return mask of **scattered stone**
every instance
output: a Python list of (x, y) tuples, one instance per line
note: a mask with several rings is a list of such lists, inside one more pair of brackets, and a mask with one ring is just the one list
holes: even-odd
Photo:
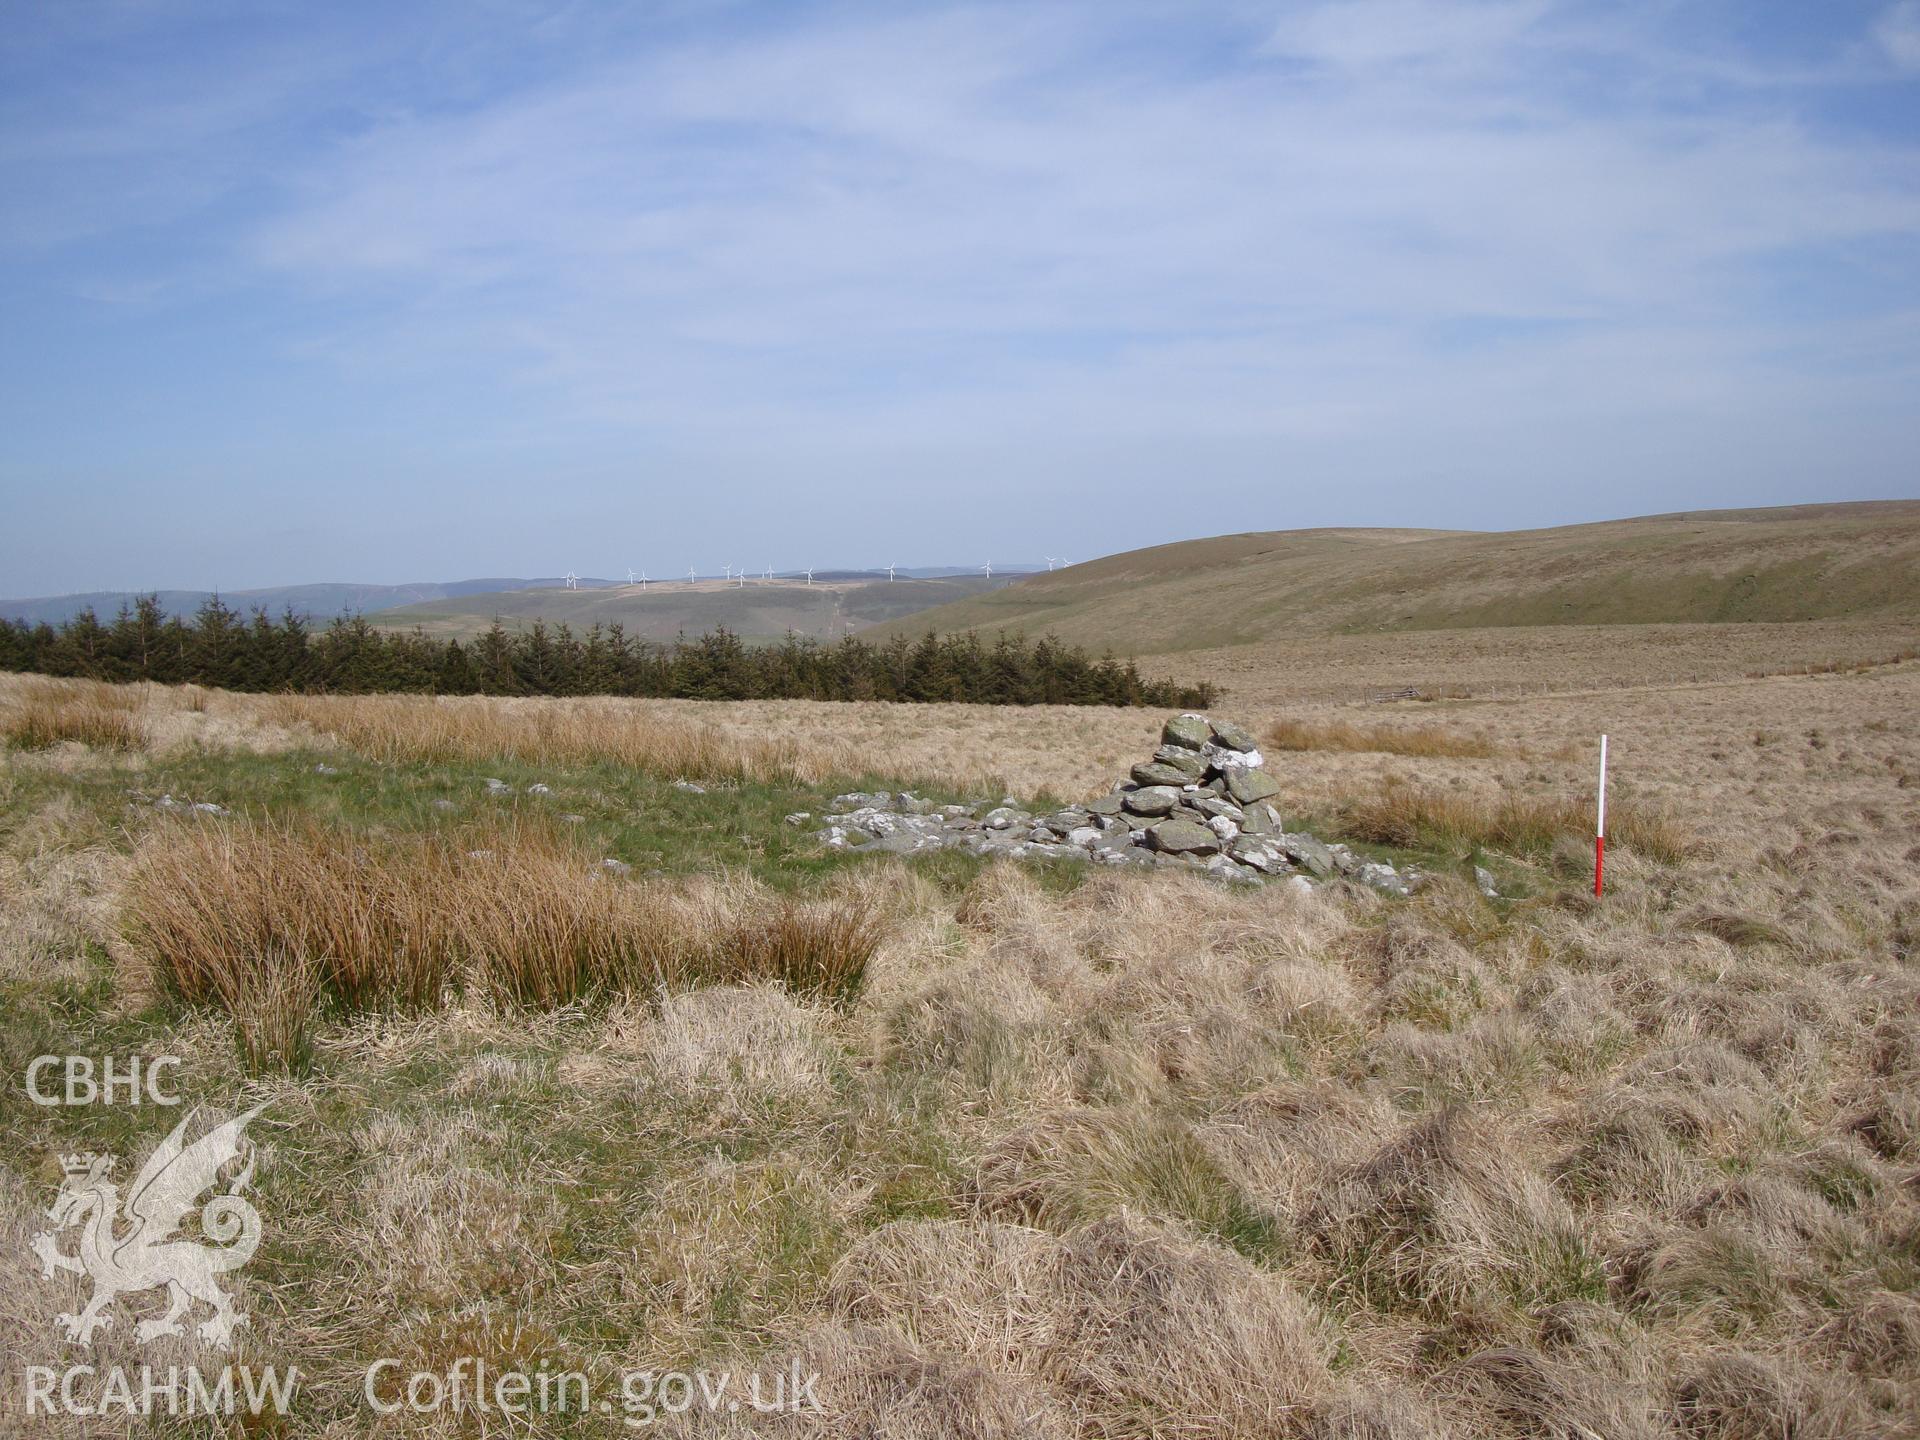
[(1357, 880), (1374, 888), (1403, 897), (1411, 894), (1411, 886), (1391, 865), (1374, 861), (1365, 861), (1360, 864), (1354, 874)]
[(512, 793), (512, 787), (502, 780), (490, 777), (483, 781), (488, 795), (498, 796)]
[(583, 823), (585, 819), (584, 815), (573, 813), (562, 813), (557, 817), (562, 823), (575, 824)]
[(323, 762), (317, 763), (314, 767), (314, 773), (322, 775), (334, 775), (340, 773), (337, 767), (336, 768)]
[(217, 816), (224, 816), (230, 813), (227, 809), (217, 804), (210, 802), (196, 802), (191, 806), (195, 812)]
[(1474, 880), (1481, 894), (1488, 898), (1499, 898), (1499, 894), (1494, 877), (1486, 868), (1477, 865), (1473, 867)]
[(451, 812), (458, 809), (456, 803), (449, 799), (443, 798), (436, 798), (431, 803), (433, 810), (445, 812)]
[(682, 779), (673, 782), (673, 788), (685, 792), (695, 794), (703, 794), (707, 793), (706, 787), (695, 782)]
[(545, 796), (553, 793), (551, 787), (544, 783), (537, 782), (527, 787), (527, 794), (538, 796)]
[[(1165, 722), (1160, 746), (1107, 795), (1036, 817), (1011, 796), (970, 806), (933, 804), (906, 792), (852, 792), (837, 796), (811, 833), (828, 849), (907, 855), (949, 847), (990, 858), (1065, 859), (1194, 871), (1237, 884), (1283, 878), (1296, 893), (1312, 894), (1315, 881), (1346, 874), (1385, 893), (1405, 897), (1428, 877), (1355, 855), (1344, 845), (1323, 843), (1312, 835), (1286, 832), (1280, 812), (1269, 800), (1279, 792), (1249, 730), (1189, 713)], [(795, 812), (785, 822), (799, 828), (816, 822), (812, 812)], [(702, 786), (679, 780), (676, 787), (704, 794)], [(1486, 888), (1492, 879), (1477, 869), (1476, 881)]]
[(1292, 861), (1307, 868), (1314, 876), (1324, 879), (1332, 876), (1336, 869), (1336, 858), (1331, 848), (1311, 835), (1281, 833), (1277, 838), (1280, 849)]
[(1227, 852), (1230, 857), (1265, 874), (1286, 874), (1291, 868), (1284, 853), (1278, 845), (1267, 839), (1243, 834), (1230, 842)]
[(630, 874), (633, 867), (627, 863), (612, 857), (607, 857), (600, 862), (602, 869), (611, 874), (623, 876)]

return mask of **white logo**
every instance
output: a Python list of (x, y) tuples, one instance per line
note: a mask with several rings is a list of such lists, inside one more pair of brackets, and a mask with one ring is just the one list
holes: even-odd
[[(116, 1158), (89, 1153), (62, 1156), (65, 1179), (48, 1215), (56, 1228), (36, 1235), (31, 1244), (49, 1278), (59, 1269), (91, 1277), (94, 1293), (80, 1315), (61, 1314), (56, 1322), (70, 1340), (90, 1345), (94, 1330), (113, 1324), (105, 1310), (117, 1296), (167, 1287), (169, 1304), (164, 1316), (141, 1321), (134, 1327), (141, 1342), (185, 1333), (180, 1321), (197, 1299), (216, 1312), (197, 1327), (201, 1338), (221, 1349), (230, 1348), (233, 1328), (248, 1322), (219, 1284), (219, 1277), (244, 1265), (255, 1252), (262, 1232), (259, 1214), (241, 1194), (252, 1181), (255, 1146), (242, 1132), (264, 1105), (219, 1125), (189, 1145), (182, 1139), (198, 1110), (190, 1113), (150, 1155), (132, 1184), (123, 1206), (111, 1177)], [(175, 1235), (204, 1193), (218, 1188), (199, 1210), (199, 1228), (213, 1246)], [(75, 1226), (80, 1229), (77, 1255), (61, 1252), (59, 1234)]]

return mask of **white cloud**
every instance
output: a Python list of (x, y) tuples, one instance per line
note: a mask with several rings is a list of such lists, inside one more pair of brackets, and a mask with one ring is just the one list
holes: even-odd
[(1875, 27), (1875, 38), (1888, 56), (1903, 69), (1920, 70), (1920, 0), (1901, 0), (1883, 13)]
[(1471, 62), (1519, 39), (1549, 8), (1545, 0), (1338, 0), (1312, 5), (1282, 21), (1267, 43), (1271, 52), (1335, 65), (1355, 67), (1440, 59)]
[[(1280, 31), (1115, 4), (979, 8), (738, 24), (550, 54), (511, 82), (464, 86), (453, 103), (396, 105), (375, 81), (341, 82), (323, 129), (215, 110), (179, 121), (196, 175), (246, 174), (255, 190), (197, 236), (195, 263), (270, 311), (260, 363), (343, 377), (335, 416), (370, 396), (405, 449), (374, 460), (455, 492), (454, 471), (566, 468), (583, 514), (620, 504), (641, 453), (676, 474), (726, 481), (769, 508), (767, 548), (828, 544), (854, 495), (864, 516), (882, 491), (967, 547), (1009, 510), (1077, 505), (1110, 528), (1082, 550), (1163, 538), (1164, 476), (1217, 474), (1273, 501), (1270, 524), (1375, 517), (1448, 521), (1435, 474), (1495, 488), (1522, 518), (1551, 520), (1579, 477), (1634, 475), (1656, 509), (1757, 494), (1799, 466), (1808, 483), (1881, 490), (1918, 440), (1906, 401), (1920, 377), (1920, 319), (1907, 304), (1920, 214), (1912, 141), (1812, 123), (1808, 89), (1849, 82), (1817, 56), (1789, 71), (1727, 46), (1661, 47), (1643, 11), (1462, 0), (1371, 3), (1300, 7)], [(259, 164), (259, 134), (297, 135)], [(315, 436), (315, 471), (342, 468)], [(674, 524), (656, 492), (645, 523)]]

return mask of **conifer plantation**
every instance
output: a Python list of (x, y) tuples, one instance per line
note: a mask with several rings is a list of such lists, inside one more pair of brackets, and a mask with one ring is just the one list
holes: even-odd
[(498, 622), (469, 645), (419, 632), (386, 633), (356, 614), (317, 628), (291, 609), (276, 620), (258, 609), (247, 617), (213, 597), (190, 619), (163, 614), (155, 596), (123, 607), (109, 626), (88, 609), (59, 626), (0, 620), (0, 669), (97, 680), (191, 683), (238, 691), (355, 694), (404, 693), (569, 696), (601, 695), (719, 700), (786, 699), (1181, 707), (1205, 708), (1217, 697), (1214, 686), (1144, 678), (1131, 660), (1095, 659), (1053, 637), (998, 636), (990, 645), (973, 632), (871, 643), (851, 635), (830, 644), (791, 634), (780, 645), (754, 648), (724, 628), (662, 646), (628, 637), (620, 626), (592, 627), (583, 635), (536, 621), (525, 631), (511, 632)]

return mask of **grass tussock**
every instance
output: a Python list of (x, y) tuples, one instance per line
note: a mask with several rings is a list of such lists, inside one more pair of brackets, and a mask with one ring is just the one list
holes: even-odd
[[(1056, 1235), (992, 1221), (898, 1222), (881, 1229), (847, 1255), (833, 1275), (827, 1299), (842, 1323), (999, 1372), (1023, 1389), (1036, 1385), (1067, 1402), (1060, 1408), (1083, 1419), (1078, 1433), (1123, 1436), (1266, 1436), (1298, 1434), (1329, 1391), (1330, 1334), (1312, 1308), (1283, 1280), (1183, 1230), (1122, 1210)], [(902, 1417), (880, 1428), (831, 1432), (903, 1435), (1010, 1434), (1024, 1430), (935, 1429)]]
[(539, 766), (613, 765), (655, 778), (807, 784), (851, 767), (835, 747), (788, 737), (735, 735), (684, 716), (663, 717), (623, 702), (542, 703), (468, 697), (368, 696), (334, 697), (282, 696), (266, 702), (278, 724), (307, 727), (362, 755), (385, 762), (474, 763), (509, 760)]
[[(1591, 839), (1594, 819), (1592, 798), (1576, 796), (1526, 796), (1508, 792), (1493, 800), (1475, 793), (1418, 785), (1390, 777), (1369, 793), (1346, 800), (1339, 808), (1338, 822), (1348, 837), (1372, 843), (1460, 852), (1485, 849), (1528, 855), (1545, 855), (1561, 842)], [(1647, 858), (1669, 865), (1682, 863), (1696, 848), (1695, 836), (1669, 812), (1627, 804), (1610, 805), (1608, 820), (1609, 842)]]
[(18, 696), (17, 704), (0, 713), (0, 736), (10, 748), (26, 750), (45, 749), (64, 742), (74, 742), (99, 750), (126, 752), (143, 749), (145, 741), (137, 689), (89, 681), (65, 680), (37, 682)]
[(1398, 727), (1359, 724), (1349, 721), (1308, 721), (1287, 718), (1270, 725), (1263, 734), (1264, 743), (1275, 750), (1374, 753), (1426, 758), (1490, 758), (1498, 753), (1493, 741), (1485, 735), (1465, 735), (1434, 726)]
[(603, 994), (672, 992), (698, 985), (774, 981), (797, 993), (841, 997), (853, 991), (884, 932), (874, 888), (853, 884), (813, 897), (782, 894), (738, 876), (681, 883), (615, 877), (544, 825), (525, 824), (451, 834), (363, 837), (316, 825), (187, 825), (163, 829), (141, 848), (128, 888), (125, 911), (130, 938), (172, 994), (231, 1013), (254, 1063), (298, 1063), (317, 1010), (425, 1009), (454, 989), (509, 1007), (550, 1008)]
[[(1588, 802), (1530, 821), (1497, 796), (1579, 795), (1578, 737), (1615, 735), (1621, 864), (1608, 902), (1498, 903), (1444, 869), (1407, 901), (1348, 886), (1232, 888), (1177, 874), (912, 861), (822, 863), (749, 830), (818, 800), (741, 791), (700, 801), (625, 790), (605, 765), (541, 767), (555, 803), (473, 804), (489, 766), (313, 764), (305, 723), (272, 727), (262, 698), (146, 688), (141, 784), (255, 813), (326, 816), (327, 830), (127, 813), (128, 775), (82, 751), (0, 763), (0, 1054), (178, 1052), (196, 1102), (235, 1112), (276, 1096), (261, 1133), (274, 1263), (250, 1282), (255, 1343), (312, 1371), (288, 1434), (361, 1434), (364, 1357), (587, 1367), (610, 1395), (622, 1370), (819, 1371), (821, 1416), (661, 1415), (662, 1435), (1149, 1437), (1382, 1440), (1911, 1435), (1920, 1404), (1920, 794), (1920, 671), (1628, 691), (1544, 648), (1583, 694), (1485, 703), (1475, 717), (1503, 748), (1486, 762), (1321, 752), (1274, 765), (1289, 816), (1330, 817), (1395, 774), (1464, 808), (1407, 802), (1386, 818), (1419, 840), (1446, 819), (1457, 844), (1539, 844), (1564, 877), (1592, 860)], [(898, 781), (1003, 769), (1016, 795), (1104, 786), (1151, 738), (1151, 715), (876, 707), (487, 701), (506, 715), (602, 711), (885, 756)], [(37, 1109), (19, 1091), (0, 1099), (0, 1141), (24, 1184), (0, 1188), (0, 1229), (23, 1239), (41, 1226), (61, 1150), (104, 1147), (135, 1157), (154, 1112)], [(31, 1274), (0, 1298), (6, 1353), (61, 1364), (47, 1285)], [(598, 856), (652, 860), (751, 863), (768, 883), (615, 876)], [(1656, 797), (1692, 831), (1681, 864), (1647, 863), (1632, 810)], [(206, 1006), (144, 1006), (139, 960), (200, 987)], [(261, 1080), (233, 1059), (233, 1030), (265, 1063), (312, 1048), (307, 1073)], [(472, 1414), (386, 1421), (397, 1436), (470, 1430)], [(1348, 675), (1357, 689), (1385, 684), (1376, 636)], [(1727, 626), (1722, 669), (1763, 661)], [(1485, 635), (1488, 656), (1565, 641)], [(602, 830), (642, 807), (666, 815), (657, 829)], [(1680, 664), (1614, 634), (1607, 653)], [(1758, 726), (1774, 738), (1756, 775), (1747, 741)], [(31, 684), (1, 681), (0, 712)]]

